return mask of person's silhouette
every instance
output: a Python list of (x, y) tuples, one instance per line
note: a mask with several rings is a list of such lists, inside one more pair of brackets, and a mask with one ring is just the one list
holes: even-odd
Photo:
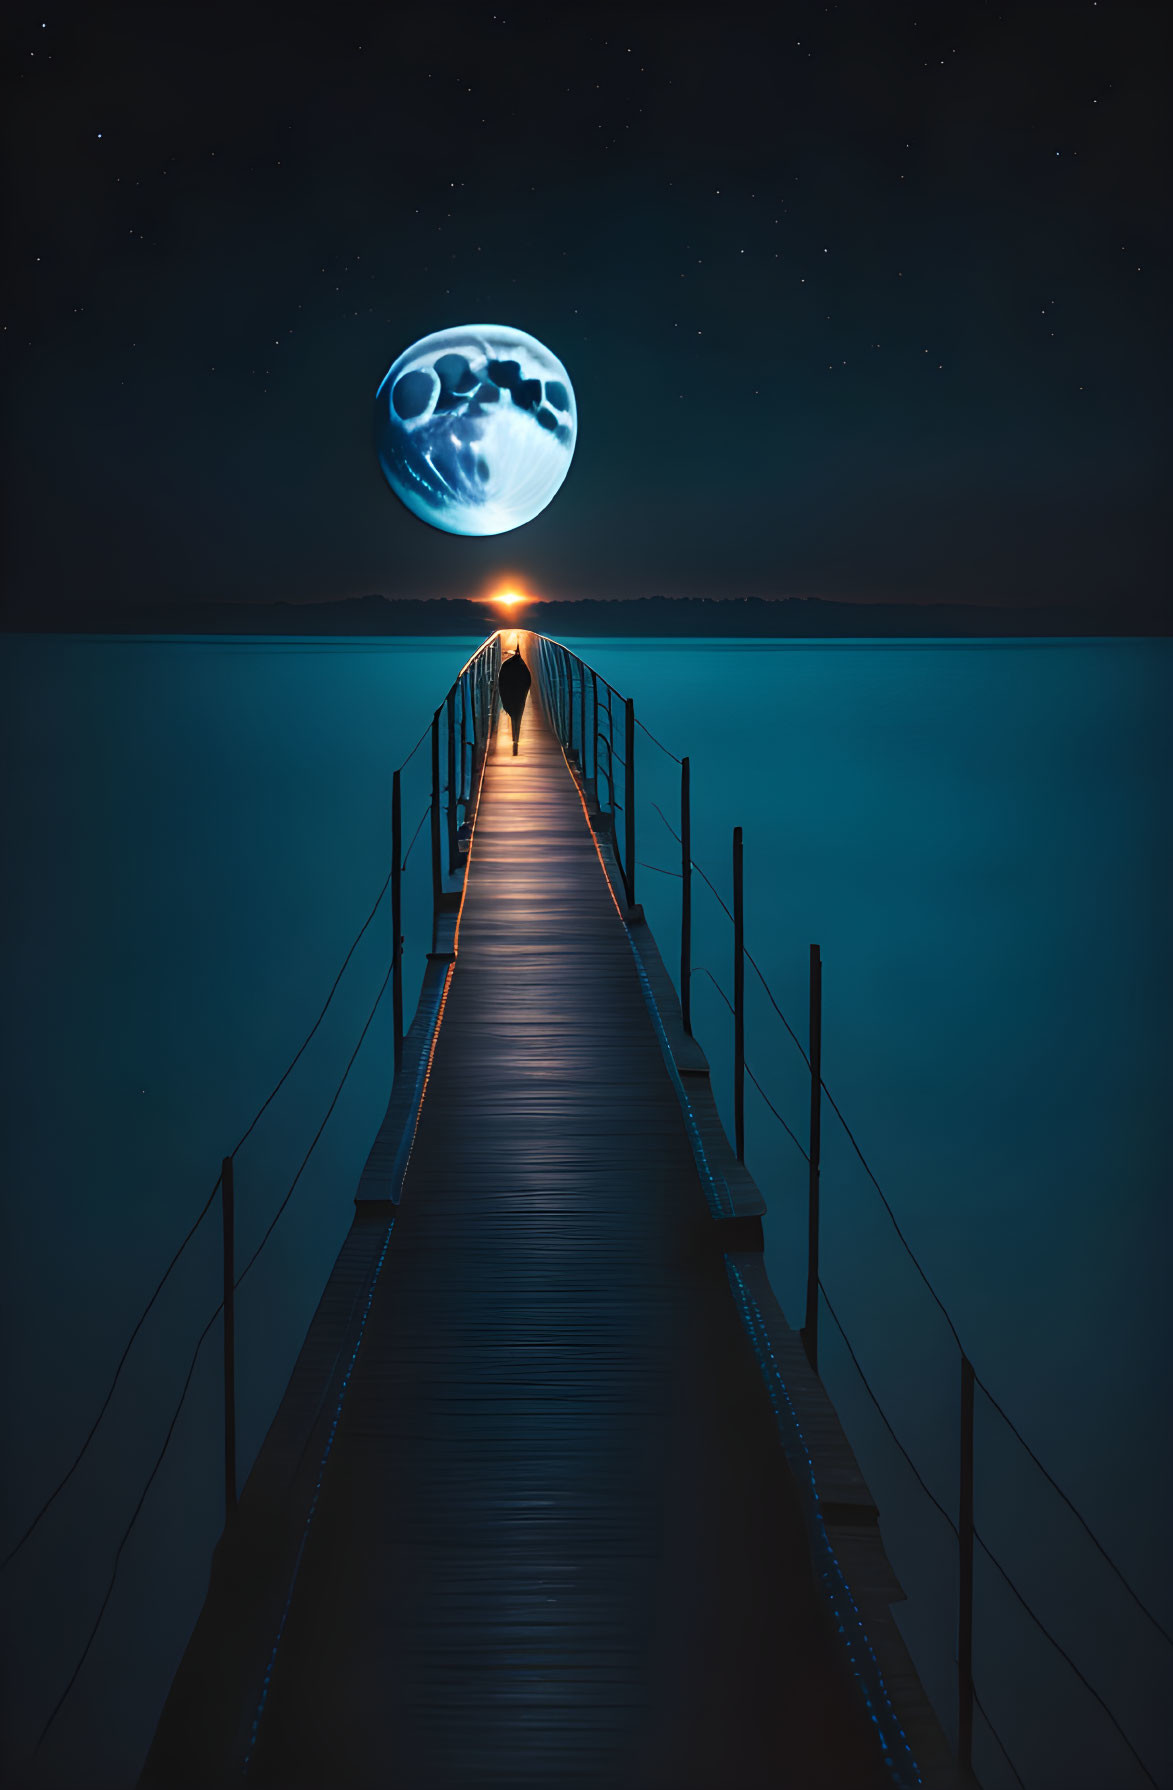
[(517, 646), (512, 657), (503, 662), (499, 675), (498, 686), (502, 707), (510, 717), (512, 732), (513, 756), (517, 756), (521, 719), (531, 685), (531, 674), (521, 655), (521, 648)]

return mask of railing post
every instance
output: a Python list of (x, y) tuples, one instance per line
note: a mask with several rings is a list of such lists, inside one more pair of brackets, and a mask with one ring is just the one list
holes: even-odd
[(614, 735), (611, 685), (607, 684), (608, 754), (608, 776), (609, 806), (611, 813), (612, 834), (617, 848), (617, 838), (615, 834), (615, 791), (613, 741)]
[(974, 1369), (964, 1353), (961, 1359), (960, 1408), (960, 1468), (958, 1529), (959, 1539), (958, 1660), (958, 1760), (964, 1772), (971, 1770), (974, 1692), (972, 1666), (974, 1524)]
[(744, 1037), (744, 935), (743, 912), (743, 836), (741, 826), (733, 828), (733, 910), (734, 944), (733, 980), (734, 994), (734, 1089), (735, 1145), (737, 1160), (744, 1161), (744, 1090), (745, 1068)]
[(598, 715), (599, 711), (597, 683), (597, 674), (592, 666), (591, 672), (592, 684), (592, 758), (593, 770), (591, 780), (594, 789), (596, 804), (598, 801)]
[(820, 1188), (821, 1120), (821, 956), (817, 943), (810, 945), (809, 1043), (810, 1071), (809, 1168), (808, 1175), (808, 1264), (805, 1318), (802, 1337), (808, 1360), (813, 1370), (817, 1372), (818, 1359)]
[(460, 680), (459, 765), (458, 790), (458, 801), (464, 804), (466, 799), (465, 768), (468, 733), (468, 712), (475, 673), (468, 677)]
[(394, 1071), (397, 1076), (402, 1064), (403, 1039), (402, 934), (401, 889), (402, 877), (402, 840), (401, 773), (398, 769), (393, 772), (392, 801), (392, 879), (391, 883), (393, 942)]
[(223, 1336), (225, 1500), (226, 1522), (235, 1514), (237, 1504), (234, 1296), (235, 1292), (234, 1247), (234, 1190), (233, 1157), (222, 1159), (221, 1182), (223, 1233)]
[(433, 893), (433, 908), (432, 951), (436, 949), (442, 885), (440, 812), (440, 709), (434, 712), (431, 734), (432, 795), (430, 821)]
[(628, 697), (625, 707), (625, 849), (624, 878), (629, 908), (635, 904), (635, 732), (634, 700)]
[(681, 762), (681, 865), (682, 887), (681, 920), (680, 994), (683, 1025), (686, 1033), (691, 1034), (691, 848), (690, 761), (686, 755)]
[(456, 684), (450, 690), (446, 699), (447, 717), (447, 799), (446, 813), (449, 874), (455, 871), (457, 862), (456, 777), (455, 718)]
[(579, 659), (579, 767), (582, 778), (585, 782), (587, 771), (586, 737), (585, 720), (586, 715), (585, 692), (585, 664)]

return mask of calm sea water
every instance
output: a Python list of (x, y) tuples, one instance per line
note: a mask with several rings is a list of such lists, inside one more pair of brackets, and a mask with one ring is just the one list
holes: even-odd
[[(745, 828), (747, 943), (804, 1040), (808, 944), (824, 954), (824, 1076), (985, 1381), (1166, 1625), (1173, 1627), (1168, 1274), (1171, 658), (1167, 643), (589, 643), (580, 646), (667, 746), (692, 757), (694, 854), (727, 899), (731, 825)], [(247, 1124), (308, 1030), (389, 868), (390, 777), (475, 642), (118, 641), (23, 639), (2, 643), (7, 974), (3, 1400), (9, 1448), (0, 1543), (14, 1539), (71, 1462), (142, 1304)], [(158, 1452), (198, 1335), (218, 1299), (217, 1224), (207, 1223), (151, 1315), (91, 1453), (3, 1581), (6, 1762), (26, 1757), (91, 1631), (122, 1532)], [(201, 1600), (222, 1513), (218, 1350), (214, 1335), (131, 1539), (98, 1640), (36, 1763), (36, 1782), (94, 1786), (132, 1783)], [(1133, 1736), (1157, 1777), (1173, 1769), (1167, 1720), (1171, 1657), (982, 1397), (977, 1408), (977, 1523), (983, 1538)], [(958, 1358), (949, 1334), (832, 1114), (824, 1124), (824, 1283), (876, 1394), (935, 1497), (955, 1512)], [(390, 1003), (375, 1018), (329, 1124), (239, 1302), (242, 1471), (260, 1444), (351, 1213), (352, 1192), (389, 1091)], [(1106, 1720), (978, 1554), (975, 1664), (979, 1695), (1031, 1786), (1099, 1790), (1145, 1781)], [(823, 1370), (880, 1505), (887, 1548), (908, 1595), (898, 1617), (948, 1729), (954, 1705), (955, 1543), (890, 1441), (826, 1313)], [(290, 1186), (345, 1068), (390, 960), (390, 914), (379, 909), (319, 1033), (237, 1159), (240, 1249), (248, 1254)], [(751, 1086), (746, 1157), (769, 1199), (767, 1263), (788, 1316), (802, 1321), (806, 1164)], [(638, 890), (670, 968), (678, 958), (678, 866), (676, 766), (640, 736)], [(780, 1114), (804, 1138), (807, 1097), (800, 1057), (751, 975), (746, 1056)], [(695, 976), (693, 1015), (727, 1104), (730, 1017), (707, 974)], [(411, 1008), (427, 940), (427, 831), (412, 850), (406, 904)], [(731, 988), (729, 926), (698, 885), (693, 960)], [(425, 810), (428, 768), (421, 750), (405, 775), (405, 835)], [(979, 1720), (978, 1767), (987, 1790), (1012, 1782)]]

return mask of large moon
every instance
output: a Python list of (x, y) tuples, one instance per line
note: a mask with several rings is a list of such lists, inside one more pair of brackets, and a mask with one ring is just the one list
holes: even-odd
[(375, 409), (375, 444), (380, 466), (393, 491), (413, 513), (439, 530), (467, 536), (497, 535), (528, 523), (547, 506), (567, 476), (577, 437), (575, 394), (564, 366), (548, 348), (524, 331), (499, 325), (470, 325), (441, 330), (414, 343), (396, 359), (377, 390)]

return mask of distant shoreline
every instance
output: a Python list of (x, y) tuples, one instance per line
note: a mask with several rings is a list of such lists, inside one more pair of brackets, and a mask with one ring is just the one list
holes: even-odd
[(513, 618), (485, 602), (458, 599), (389, 599), (374, 595), (322, 603), (131, 605), (101, 611), (73, 604), (52, 614), (12, 613), (0, 625), (8, 633), (208, 637), (381, 639), (483, 635), (497, 627), (514, 625), (558, 636), (657, 639), (675, 638), (831, 640), (838, 639), (1037, 639), (1164, 637), (1171, 631), (1149, 614), (1122, 611), (1116, 617), (1085, 610), (940, 604), (864, 604), (812, 599), (739, 599), (655, 598), (534, 602)]

